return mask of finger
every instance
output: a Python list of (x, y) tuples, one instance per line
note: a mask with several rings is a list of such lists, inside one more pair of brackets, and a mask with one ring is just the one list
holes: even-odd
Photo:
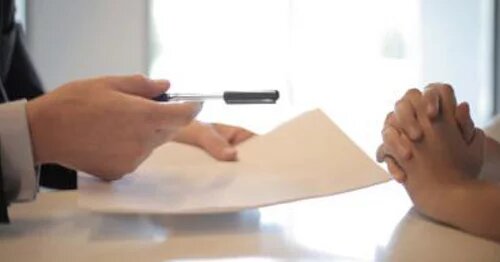
[(384, 162), (385, 161), (386, 153), (385, 149), (383, 144), (381, 145), (377, 148), (376, 155), (376, 161), (380, 163)]
[(427, 116), (431, 119), (435, 119), (438, 115), (440, 110), (440, 94), (438, 88), (436, 88), (436, 85), (428, 85), (424, 90), (423, 95), (423, 99), (426, 105)]
[(439, 83), (433, 83), (435, 84), (431, 84), (429, 88), (435, 88), (438, 90), (440, 98), (439, 98), (441, 103), (440, 106), (440, 112), (443, 116), (443, 117), (449, 121), (456, 121), (455, 118), (455, 112), (457, 103), (456, 100), (454, 91), (451, 85), (447, 84)]
[(232, 140), (232, 139), (236, 134), (237, 130), (235, 127), (226, 125), (225, 124), (215, 123), (214, 123), (208, 125), (211, 125), (213, 129), (228, 141), (228, 142)]
[(394, 113), (396, 119), (400, 129), (407, 134), (410, 139), (414, 141), (420, 139), (423, 134), (418, 121), (416, 111), (421, 102), (421, 92), (416, 89), (412, 89), (407, 92), (403, 98), (396, 103)]
[(402, 183), (406, 180), (406, 176), (403, 170), (402, 169), (395, 161), (390, 155), (386, 154), (385, 150), (383, 145), (382, 145), (378, 147), (376, 155), (376, 158), (378, 162), (386, 162), (388, 169), (389, 172), (397, 182)]
[(212, 124), (212, 125), (216, 131), (224, 137), (230, 144), (235, 145), (245, 141), (256, 134), (250, 131), (240, 127), (231, 126), (223, 124), (216, 123)]
[(384, 129), (388, 127), (393, 127), (399, 130), (400, 129), (400, 125), (399, 125), (394, 113), (395, 112), (392, 112), (388, 113), (384, 122)]
[(459, 104), (456, 109), (456, 120), (461, 131), (463, 139), (469, 144), (472, 140), (475, 132), (475, 128), (474, 123), (470, 115), (470, 108), (468, 104), (469, 103), (464, 102), (464, 103)]
[(230, 142), (232, 145), (237, 145), (255, 136), (255, 133), (249, 131), (245, 129), (239, 129), (235, 136), (233, 138)]
[(206, 150), (213, 157), (218, 160), (227, 161), (233, 161), (237, 159), (237, 150), (229, 144), (227, 140), (218, 133), (213, 131), (207, 134), (201, 141), (200, 146)]
[(384, 130), (383, 133), (384, 148), (386, 155), (391, 155), (400, 165), (404, 161), (411, 159), (411, 147), (407, 140), (404, 138), (404, 134), (400, 134), (395, 128), (389, 127)]
[(395, 161), (392, 157), (386, 157), (385, 161), (387, 164), (388, 170), (389, 172), (396, 181), (400, 183), (404, 183), (406, 179), (406, 175), (402, 169)]
[(196, 116), (200, 112), (202, 108), (202, 103), (196, 103), (192, 102), (184, 103), (180, 103), (162, 104), (151, 101), (150, 105), (152, 108), (151, 112), (152, 116), (153, 125), (159, 128), (170, 130), (179, 128), (188, 125)]
[(128, 94), (142, 97), (147, 98), (152, 98), (157, 96), (167, 91), (170, 87), (170, 82), (167, 80), (152, 80), (142, 75), (132, 75), (130, 76), (122, 76), (110, 77), (109, 79), (113, 82), (116, 89)]

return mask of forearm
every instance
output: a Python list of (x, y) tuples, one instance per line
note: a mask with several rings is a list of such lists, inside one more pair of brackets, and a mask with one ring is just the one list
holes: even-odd
[(481, 181), (474, 181), (462, 186), (454, 186), (445, 192), (440, 200), (439, 208), (434, 210), (433, 214), (428, 214), (433, 218), (456, 227), (473, 234), (500, 242), (500, 184), (492, 183)]
[(484, 162), (482, 170), (480, 176), (481, 179), (496, 181), (500, 181), (500, 143), (488, 136), (487, 136), (485, 140), (485, 151)]

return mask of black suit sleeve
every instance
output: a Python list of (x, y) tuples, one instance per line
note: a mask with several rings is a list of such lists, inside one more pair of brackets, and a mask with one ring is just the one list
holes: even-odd
[(26, 98), (28, 100), (39, 96), (43, 94), (42, 85), (26, 50), (22, 33), (22, 29), (21, 26), (17, 25), (13, 33), (15, 34), (10, 66), (5, 79), (5, 87), (10, 101)]
[[(22, 28), (14, 22), (14, 18), (15, 8), (13, 0), (0, 0), (0, 88), (1, 94), (0, 98), (1, 102), (7, 102), (7, 100), (30, 99), (37, 97), (43, 94), (42, 84), (30, 59), (23, 40)], [(57, 165), (43, 165), (40, 169), (40, 184), (47, 187), (63, 189), (72, 189), (76, 188), (76, 172)], [(0, 161), (0, 223), (8, 223), (9, 219), (7, 209), (9, 203), (6, 197), (5, 192), (2, 170)]]

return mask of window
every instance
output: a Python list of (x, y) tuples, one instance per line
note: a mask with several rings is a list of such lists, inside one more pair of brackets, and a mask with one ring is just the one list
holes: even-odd
[[(151, 34), (152, 40), (150, 76), (171, 79), (173, 92), (217, 92), (228, 90), (278, 89), (283, 95), (277, 106), (229, 106), (214, 102), (206, 102), (200, 120), (221, 121), (244, 126), (262, 132), (304, 110), (320, 107), (356, 142), (371, 155), (380, 141), (380, 130), (386, 114), (407, 88), (420, 86), (429, 81), (459, 82), (457, 93), (473, 97), (471, 103), (476, 115), (487, 115), (490, 108), (487, 99), (488, 81), (483, 81), (480, 88), (464, 86), (478, 79), (488, 79), (489, 64), (481, 50), (489, 48), (480, 41), (490, 36), (489, 31), (473, 27), (483, 21), (485, 7), (490, 1), (463, 1), (463, 5), (449, 0), (449, 6), (425, 0), (336, 0), (151, 0)], [(439, 49), (457, 45), (456, 40), (477, 37), (463, 51), (472, 53), (458, 62), (444, 61), (436, 53)], [(449, 29), (440, 25), (462, 20), (477, 22), (464, 30), (453, 27), (453, 39), (442, 33), (438, 42), (433, 36)], [(477, 78), (460, 79), (461, 71), (468, 66), (477, 68), (470, 73)], [(448, 21), (438, 20), (442, 15), (438, 11), (447, 11), (450, 6), (459, 6), (449, 12)], [(453, 63), (457, 71), (447, 74), (446, 62)]]
[(26, 23), (26, 1), (24, 0), (15, 0), (16, 12), (15, 16), (16, 21), (20, 23), (25, 27)]

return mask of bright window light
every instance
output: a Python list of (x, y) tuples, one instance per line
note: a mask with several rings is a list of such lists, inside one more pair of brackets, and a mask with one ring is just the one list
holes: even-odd
[(225, 90), (247, 90), (278, 89), (283, 95), (278, 105), (253, 106), (229, 106), (219, 102), (207, 102), (199, 119), (206, 121), (214, 121), (240, 125), (259, 132), (266, 131), (288, 118), (305, 110), (320, 107), (324, 109), (339, 126), (365, 150), (372, 155), (380, 139), (380, 129), (386, 114), (406, 89), (420, 85), (421, 79), (420, 64), (421, 52), (419, 0), (381, 0), (377, 1), (363, 0), (193, 0), (153, 0), (151, 6), (152, 60), (150, 70), (151, 77), (171, 79), (173, 92), (219, 92)]

